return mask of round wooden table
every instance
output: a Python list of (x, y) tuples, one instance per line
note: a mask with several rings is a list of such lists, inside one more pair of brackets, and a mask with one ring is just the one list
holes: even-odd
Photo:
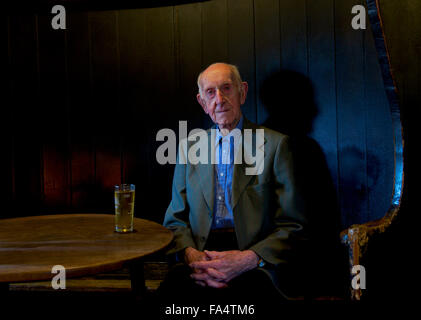
[(66, 273), (66, 278), (82, 276), (117, 270), (127, 266), (136, 271), (132, 275), (132, 284), (141, 289), (144, 287), (143, 270), (143, 265), (139, 263), (143, 257), (155, 253), (169, 245), (173, 237), (172, 232), (157, 223), (138, 218), (134, 218), (134, 233), (114, 233), (114, 215), (106, 214), (64, 214), (60, 215), (36, 216), (0, 220), (0, 283), (6, 283), (45, 280), (52, 279), (56, 274), (52, 273), (52, 268), (57, 265), (64, 266)]

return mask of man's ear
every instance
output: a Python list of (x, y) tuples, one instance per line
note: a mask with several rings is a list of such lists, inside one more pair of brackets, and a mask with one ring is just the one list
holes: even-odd
[(248, 88), (248, 84), (247, 82), (243, 82), (241, 83), (242, 87), (242, 94), (240, 98), (241, 105), (243, 105), (245, 102), (247, 96)]
[(202, 98), (199, 92), (196, 97), (197, 97), (197, 100), (198, 102), (202, 107), (205, 113), (208, 114), (208, 113), (205, 101)]

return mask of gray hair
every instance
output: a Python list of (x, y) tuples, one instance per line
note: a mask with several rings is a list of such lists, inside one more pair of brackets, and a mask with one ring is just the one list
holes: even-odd
[(243, 91), (242, 80), (237, 66), (234, 65), (221, 62), (217, 62), (210, 65), (205, 69), (201, 71), (197, 79), (198, 90), (201, 97), (202, 97), (202, 91), (201, 82), (203, 73), (211, 66), (215, 65), (216, 64), (223, 64), (229, 67), (231, 72), (231, 77), (234, 84), (239, 90), (242, 95)]

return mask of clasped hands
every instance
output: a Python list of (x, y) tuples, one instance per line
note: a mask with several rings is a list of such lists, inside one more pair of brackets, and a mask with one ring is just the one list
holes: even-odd
[(199, 286), (207, 286), (215, 288), (226, 288), (228, 282), (242, 273), (257, 267), (259, 259), (258, 255), (253, 250), (246, 250), (242, 251), (238, 250), (222, 251), (200, 251), (190, 247), (185, 249), (184, 256), (185, 261), (193, 270), (191, 276)]

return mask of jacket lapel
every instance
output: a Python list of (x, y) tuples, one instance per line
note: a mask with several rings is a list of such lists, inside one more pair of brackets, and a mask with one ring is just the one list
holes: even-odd
[(208, 145), (207, 154), (208, 152), (208, 162), (205, 164), (198, 163), (200, 164), (195, 165), (196, 170), (199, 176), (200, 185), (205, 200), (210, 211), (211, 216), (213, 212), (214, 202), (214, 188), (215, 190), (214, 181), (214, 169), (212, 163), (212, 158), (213, 142), (215, 137), (210, 133), (213, 132), (209, 129), (207, 132), (207, 137), (206, 141), (200, 141), (200, 143), (207, 143)]
[[(251, 174), (247, 174), (247, 168), (252, 168), (256, 166), (256, 164), (247, 164), (244, 158), (251, 159), (253, 152), (252, 145), (244, 143), (244, 136), (245, 138), (244, 129), (252, 129), (252, 141), (256, 141), (256, 130), (258, 127), (244, 118), (243, 129), (242, 149), (237, 155), (236, 159), (239, 159), (241, 163), (234, 165), (233, 181), (232, 192), (231, 204), (233, 211), (239, 200), (241, 195), (249, 183), (252, 178), (255, 178), (255, 175)], [(264, 153), (264, 144), (266, 143), (266, 138), (255, 146)], [(260, 161), (264, 161), (263, 157)]]

